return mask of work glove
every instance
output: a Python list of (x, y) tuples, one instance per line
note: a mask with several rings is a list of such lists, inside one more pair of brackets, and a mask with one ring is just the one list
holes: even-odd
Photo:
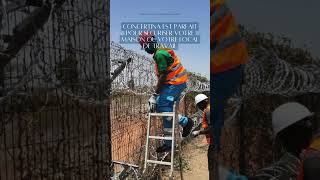
[(154, 94), (149, 98), (148, 103), (148, 111), (151, 112), (155, 112), (156, 108), (156, 102), (157, 94)]
[(187, 117), (180, 114), (178, 114), (178, 116), (179, 124), (183, 127), (185, 127), (186, 126), (188, 122), (188, 118)]
[(219, 180), (247, 180), (249, 179), (245, 176), (238, 175), (238, 174), (226, 168), (221, 165), (219, 165), (218, 170), (219, 176)]
[(200, 131), (193, 131), (192, 133), (192, 137), (197, 137), (200, 133)]
[(182, 137), (186, 137), (190, 136), (193, 129), (194, 124), (192, 119), (188, 118), (187, 116), (183, 116), (179, 114), (178, 116), (179, 120), (179, 124), (183, 127)]

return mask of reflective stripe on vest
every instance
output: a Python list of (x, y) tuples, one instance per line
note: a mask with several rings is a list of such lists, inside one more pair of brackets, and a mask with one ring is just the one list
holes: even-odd
[[(166, 73), (166, 80), (165, 84), (174, 84), (176, 85), (181, 84), (187, 82), (188, 78), (187, 79), (187, 74), (184, 68), (180, 62), (179, 58), (175, 55), (174, 51), (170, 49), (157, 49), (160, 50), (164, 50), (168, 52), (170, 54), (174, 61), (172, 65), (167, 68)], [(159, 76), (157, 66), (155, 63), (156, 73), (159, 78)]]
[(180, 63), (178, 64), (174, 67), (169, 70), (171, 71), (175, 71), (183, 65)]
[(213, 1), (210, 8), (211, 12), (210, 41), (210, 48), (211, 62), (210, 69), (211, 73), (218, 73), (223, 72), (236, 67), (247, 62), (249, 58), (247, 49), (245, 43), (242, 39), (240, 33), (239, 28), (230, 9), (228, 7), (223, 1)]
[(219, 40), (219, 41), (214, 43), (213, 52), (214, 53), (218, 53), (225, 49), (226, 48), (231, 46), (237, 43), (242, 41), (242, 39), (239, 33), (235, 33), (230, 36), (222, 39), (223, 40)]
[(171, 79), (167, 81), (174, 81), (179, 78), (187, 74), (186, 73), (184, 70), (183, 72), (176, 75)]
[(225, 5), (221, 5), (215, 12), (211, 17), (210, 22), (212, 24), (216, 23), (221, 19), (228, 13), (230, 12), (230, 9)]

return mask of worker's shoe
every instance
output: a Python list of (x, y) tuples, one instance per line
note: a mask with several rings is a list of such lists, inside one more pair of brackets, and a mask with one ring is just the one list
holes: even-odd
[(161, 146), (156, 149), (157, 154), (158, 153), (169, 152), (171, 151), (171, 147), (164, 144), (164, 145)]
[(193, 128), (193, 126), (194, 124), (192, 119), (188, 118), (188, 121), (185, 127), (183, 127), (183, 130), (182, 137), (186, 137), (189, 136)]

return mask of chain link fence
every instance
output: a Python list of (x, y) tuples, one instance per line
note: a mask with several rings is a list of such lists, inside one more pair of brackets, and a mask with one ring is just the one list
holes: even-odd
[(110, 91), (110, 70), (108, 45), (109, 18), (108, 14), (109, 4), (103, 0), (49, 0), (45, 1), (39, 0), (1, 0), (0, 58), (0, 179), (8, 180), (21, 179), (109, 179), (110, 175), (111, 145), (111, 138), (109, 113)]

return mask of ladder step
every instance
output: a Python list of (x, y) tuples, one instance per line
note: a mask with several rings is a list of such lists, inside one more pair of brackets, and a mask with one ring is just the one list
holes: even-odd
[(147, 160), (147, 163), (151, 163), (155, 164), (166, 165), (171, 166), (171, 163), (169, 162), (159, 161), (151, 160)]
[(161, 113), (150, 113), (150, 116), (161, 116), (168, 117), (172, 116), (172, 117), (176, 114), (172, 112), (163, 112)]
[(169, 137), (157, 136), (149, 136), (150, 139), (154, 139), (167, 140), (173, 140), (173, 137)]

